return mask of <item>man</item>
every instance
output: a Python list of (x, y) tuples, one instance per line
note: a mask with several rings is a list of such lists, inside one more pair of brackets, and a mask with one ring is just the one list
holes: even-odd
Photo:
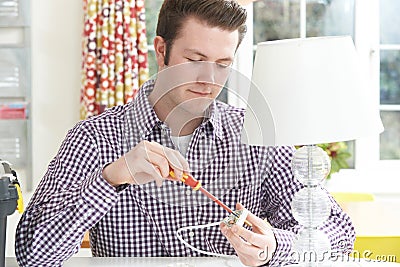
[[(228, 69), (245, 32), (246, 12), (236, 2), (228, 0), (166, 0), (161, 8), (154, 44), (159, 71), (157, 79), (146, 82), (132, 103), (110, 109), (100, 115), (79, 123), (70, 131), (39, 185), (18, 226), (16, 242), (16, 255), (20, 266), (59, 266), (79, 249), (83, 234), (89, 229), (93, 256), (203, 256), (198, 252), (187, 248), (176, 236), (176, 232), (183, 227), (219, 222), (229, 214), (222, 208), (177, 180), (188, 172), (229, 207), (245, 208), (252, 212), (247, 219), (254, 225), (251, 230), (236, 226), (230, 228), (223, 226), (182, 233), (183, 238), (193, 246), (204, 251), (230, 255), (237, 254), (244, 264), (253, 266), (278, 265), (284, 260), (284, 255), (289, 253), (294, 234), (300, 228), (290, 213), (290, 199), (302, 186), (292, 178), (290, 165), (293, 149), (289, 147), (257, 147), (240, 144), (240, 135), (244, 114), (243, 110), (215, 101), (228, 74)], [(354, 239), (354, 231), (347, 215), (332, 200), (333, 206), (330, 218), (322, 228), (329, 234), (332, 247), (345, 252), (351, 250)], [(269, 227), (261, 218), (267, 218), (274, 228)], [(175, 172), (175, 178), (170, 176), (170, 168)]]

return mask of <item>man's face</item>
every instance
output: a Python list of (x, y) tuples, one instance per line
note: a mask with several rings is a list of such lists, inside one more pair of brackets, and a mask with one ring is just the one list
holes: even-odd
[(164, 65), (165, 45), (161, 37), (155, 44), (159, 69), (157, 81), (161, 83), (164, 91), (163, 96), (160, 100), (171, 111), (175, 111), (183, 110), (192, 114), (200, 116), (209, 105), (219, 94), (228, 76), (230, 67), (232, 63), (238, 42), (238, 31), (232, 32), (209, 26), (192, 17), (186, 20), (180, 33), (171, 46), (169, 61), (168, 66)]

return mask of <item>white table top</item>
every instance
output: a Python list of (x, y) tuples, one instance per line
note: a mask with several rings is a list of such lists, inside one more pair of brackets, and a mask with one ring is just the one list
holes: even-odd
[[(244, 267), (237, 258), (194, 257), (184, 258), (163, 258), (159, 257), (155, 258), (112, 258), (72, 257), (64, 265), (64, 267), (91, 267), (95, 266), (104, 267), (121, 267), (125, 266), (156, 267), (221, 267), (225, 266), (230, 267)], [(349, 262), (345, 263), (339, 262), (333, 263), (332, 266), (349, 267), (384, 267), (382, 266), (391, 267), (400, 267), (400, 264), (396, 263), (370, 262), (366, 262), (362, 260), (356, 259), (355, 262)], [(18, 267), (15, 258), (6, 258), (6, 267)]]
[[(73, 257), (64, 263), (64, 267), (91, 267), (95, 266), (104, 267), (121, 267), (125, 266), (156, 267), (221, 267), (226, 266), (233, 267), (244, 267), (237, 258), (230, 258), (198, 257), (179, 258), (181, 257), (172, 258), (163, 257), (123, 258), (108, 258), (86, 257)], [(6, 267), (18, 267), (18, 266), (14, 258), (6, 258)]]

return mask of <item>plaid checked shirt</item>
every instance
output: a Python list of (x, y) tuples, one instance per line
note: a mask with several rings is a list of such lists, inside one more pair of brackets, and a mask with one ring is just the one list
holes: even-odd
[[(176, 232), (180, 227), (200, 225), (220, 221), (228, 215), (226, 211), (197, 191), (193, 191), (183, 183), (167, 181), (159, 189), (154, 182), (144, 185), (124, 185), (114, 189), (102, 176), (102, 169), (128, 151), (142, 140), (155, 141), (167, 147), (176, 148), (171, 140), (169, 128), (158, 119), (147, 98), (154, 85), (152, 80), (144, 84), (135, 100), (131, 103), (109, 109), (100, 115), (80, 122), (69, 131), (57, 154), (50, 164), (19, 223), (16, 235), (16, 256), (20, 266), (61, 266), (62, 262), (78, 251), (85, 232), (90, 229), (91, 248), (93, 256), (115, 257), (136, 256), (204, 256), (184, 246), (176, 237)], [(202, 182), (204, 187), (233, 209), (238, 201), (258, 217), (267, 218), (274, 227), (280, 257), (273, 257), (269, 265), (279, 265), (283, 255), (289, 253), (294, 234), (301, 228), (291, 215), (290, 202), (294, 194), (302, 185), (293, 178), (291, 171), (291, 159), (294, 150), (290, 147), (270, 147), (248, 146), (239, 141), (245, 111), (216, 101), (210, 106), (208, 118), (194, 131), (186, 156), (191, 168), (191, 174)], [(354, 230), (349, 218), (332, 199), (331, 216), (321, 228), (328, 233), (333, 249), (348, 251), (352, 249), (354, 238)], [(183, 238), (199, 249), (224, 254), (236, 254), (217, 226), (208, 228), (184, 232)]]

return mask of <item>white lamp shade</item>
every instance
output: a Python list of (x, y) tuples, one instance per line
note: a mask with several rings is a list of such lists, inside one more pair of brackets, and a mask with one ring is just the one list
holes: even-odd
[(376, 100), (372, 97), (370, 89), (361, 75), (358, 57), (351, 37), (345, 36), (336, 37), (321, 37), (283, 40), (260, 43), (257, 47), (252, 79), (253, 83), (250, 90), (242, 135), (242, 141), (249, 144), (260, 145), (298, 145), (313, 144), (351, 140), (361, 137), (381, 132), (383, 128), (376, 106)]

